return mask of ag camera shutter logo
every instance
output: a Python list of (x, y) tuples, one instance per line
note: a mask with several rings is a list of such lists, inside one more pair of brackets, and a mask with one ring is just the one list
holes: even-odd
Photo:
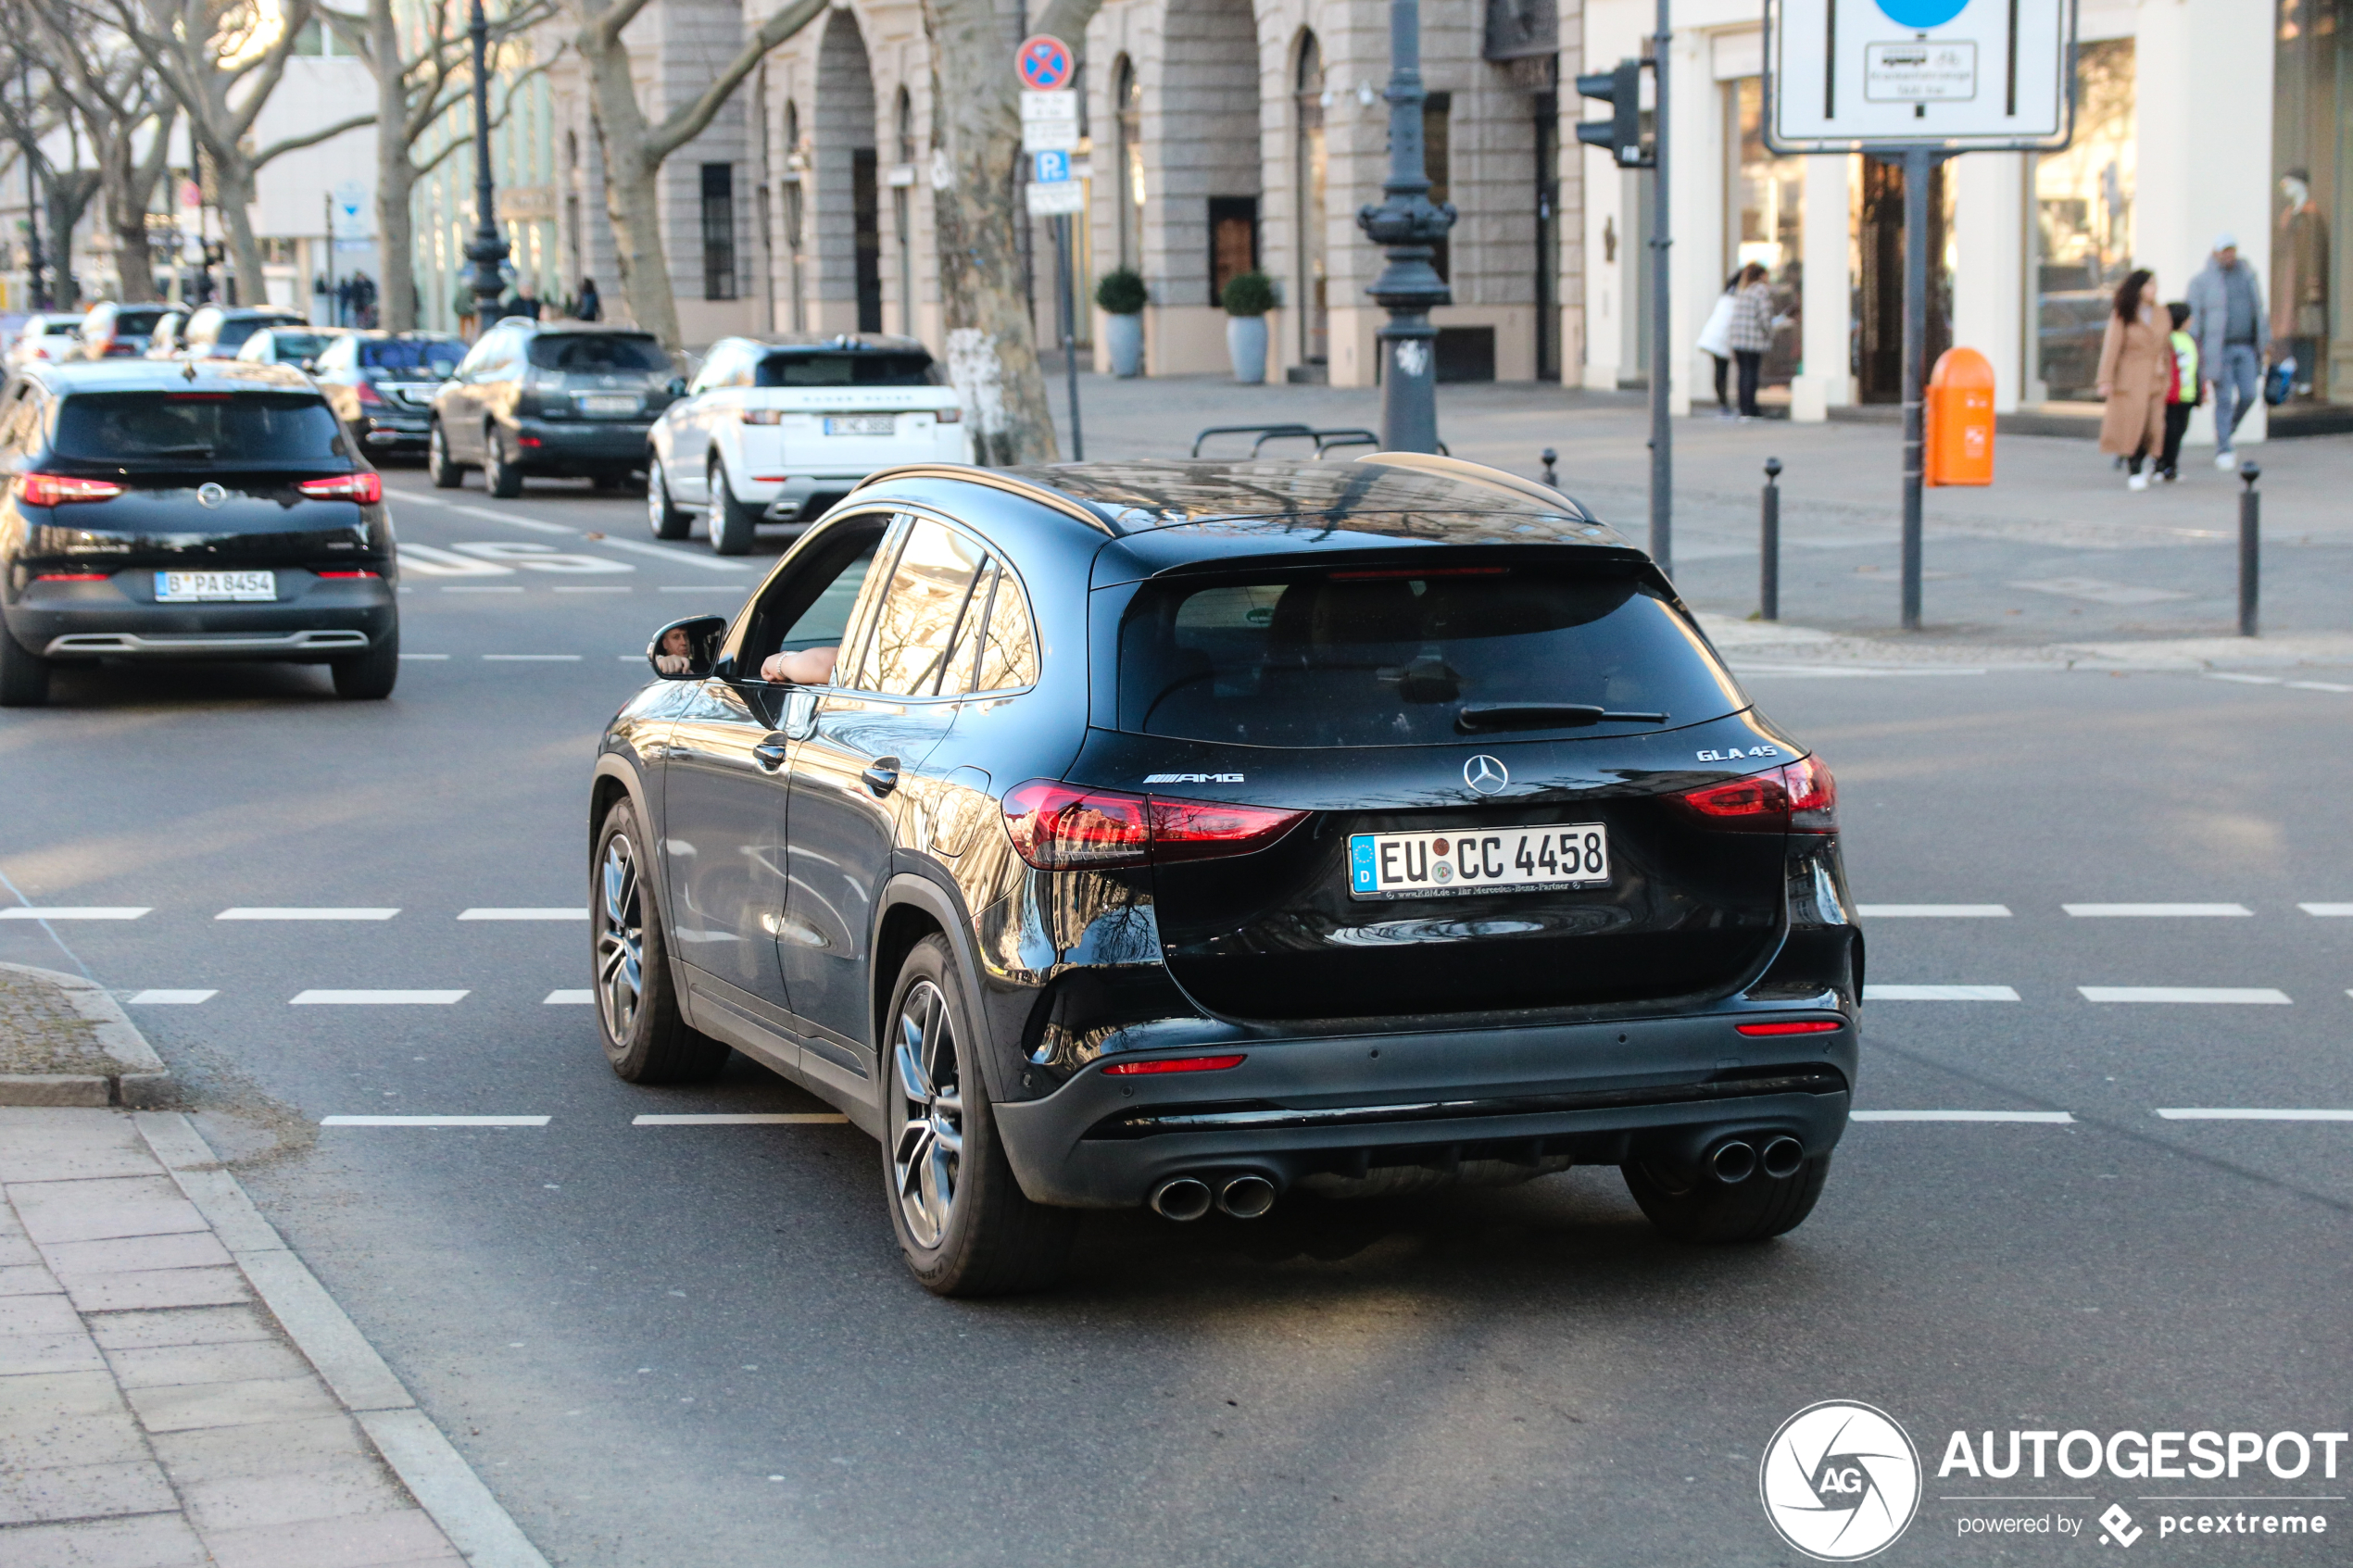
[(1898, 1424), (1874, 1407), (1847, 1401), (1822, 1401), (1793, 1414), (1773, 1434), (1760, 1466), (1760, 1495), (1768, 1521), (1789, 1545), (1809, 1557), (1825, 1562), (1855, 1562), (1876, 1555), (1899, 1538), (1915, 1516), (1921, 1492), (1921, 1466), (1916, 1449)]

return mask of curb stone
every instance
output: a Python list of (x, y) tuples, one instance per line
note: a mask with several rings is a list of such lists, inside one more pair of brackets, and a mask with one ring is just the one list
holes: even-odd
[(55, 988), (81, 1021), (93, 1024), (95, 1044), (115, 1065), (104, 1073), (0, 1073), (0, 1106), (118, 1107), (135, 1110), (161, 1110), (177, 1103), (177, 1086), (168, 1069), (111, 994), (85, 977), (24, 965), (0, 962), (0, 973)]

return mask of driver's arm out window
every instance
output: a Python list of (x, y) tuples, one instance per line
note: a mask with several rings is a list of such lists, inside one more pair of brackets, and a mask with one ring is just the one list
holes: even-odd
[[(887, 572), (875, 562), (890, 553), (884, 550), (892, 514), (876, 513), (844, 521), (832, 531), (802, 570), (778, 583), (762, 608), (744, 646), (742, 679), (761, 680), (760, 668), (768, 656), (829, 646), (838, 648), (865, 621), (865, 610), (875, 595), (869, 586)], [(833, 684), (842, 684), (847, 656), (837, 656)]]

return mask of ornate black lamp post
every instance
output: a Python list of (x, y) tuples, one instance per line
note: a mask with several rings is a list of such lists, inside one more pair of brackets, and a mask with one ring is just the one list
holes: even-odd
[(1419, 0), (1390, 0), (1392, 69), (1385, 96), (1389, 104), (1390, 168), (1381, 204), (1362, 207), (1357, 221), (1372, 241), (1387, 249), (1387, 266), (1367, 292), (1390, 316), (1378, 333), (1383, 389), (1382, 440), (1390, 450), (1432, 452), (1439, 446), (1435, 394), (1435, 330), (1428, 320), (1431, 307), (1451, 303), (1451, 293), (1431, 264), (1435, 245), (1445, 237), (1457, 217), (1453, 206), (1429, 202), (1422, 120), (1426, 94), (1419, 69)]
[(510, 251), (495, 220), (495, 194), (491, 165), (487, 59), (487, 26), (482, 0), (472, 0), (469, 31), (472, 44), (474, 140), (476, 228), (465, 253), (472, 267), (470, 282), (476, 297), (475, 312), (479, 328), (486, 328), (501, 315), (499, 301), (505, 286), (498, 268)]

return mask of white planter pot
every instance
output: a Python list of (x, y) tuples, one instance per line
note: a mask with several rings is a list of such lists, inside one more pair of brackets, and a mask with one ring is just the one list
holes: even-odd
[(1132, 379), (1142, 374), (1144, 333), (1140, 314), (1106, 314), (1106, 339), (1112, 369), (1115, 376), (1124, 379)]
[(1235, 381), (1239, 383), (1256, 384), (1265, 383), (1269, 335), (1266, 320), (1264, 316), (1251, 317), (1229, 316), (1227, 327), (1227, 345)]

